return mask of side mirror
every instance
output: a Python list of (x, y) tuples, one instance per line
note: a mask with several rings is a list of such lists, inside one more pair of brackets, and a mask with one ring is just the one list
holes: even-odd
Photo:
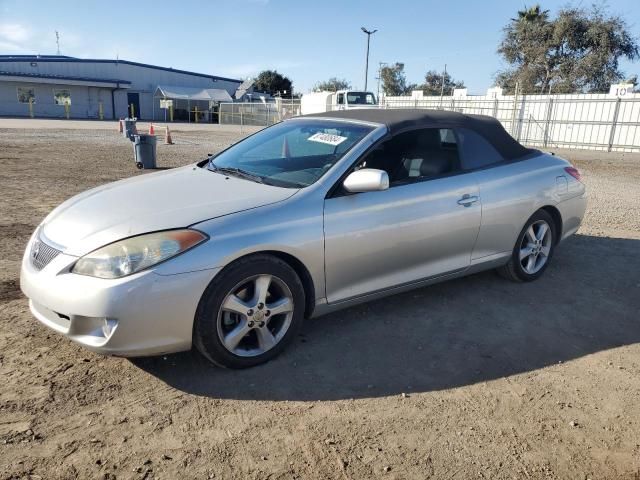
[(358, 193), (385, 190), (389, 188), (389, 178), (387, 172), (382, 170), (364, 168), (353, 172), (344, 180), (343, 185), (346, 190), (351, 193)]

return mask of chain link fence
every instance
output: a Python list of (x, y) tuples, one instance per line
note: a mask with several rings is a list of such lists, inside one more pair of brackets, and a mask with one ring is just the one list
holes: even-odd
[(268, 126), (276, 123), (291, 117), (300, 115), (300, 101), (296, 99), (276, 99), (276, 101), (267, 103), (257, 102), (233, 103), (221, 103), (219, 106), (219, 123), (222, 124), (246, 126)]

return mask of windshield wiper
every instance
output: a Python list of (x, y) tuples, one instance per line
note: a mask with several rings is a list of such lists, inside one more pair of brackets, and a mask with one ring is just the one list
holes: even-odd
[(253, 181), (257, 183), (264, 183), (264, 179), (260, 176), (244, 170), (234, 167), (220, 167), (216, 166), (212, 161), (208, 164), (216, 171), (225, 174), (229, 174), (238, 177), (247, 179)]

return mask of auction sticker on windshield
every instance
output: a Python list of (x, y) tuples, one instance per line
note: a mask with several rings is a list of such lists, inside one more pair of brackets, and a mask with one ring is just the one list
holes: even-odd
[(347, 137), (337, 135), (318, 132), (308, 138), (309, 141), (312, 141), (326, 144), (336, 146), (347, 140)]

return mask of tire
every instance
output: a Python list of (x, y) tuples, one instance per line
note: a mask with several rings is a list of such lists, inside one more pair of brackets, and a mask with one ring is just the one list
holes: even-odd
[(143, 169), (143, 163), (140, 162), (136, 162), (136, 167), (139, 169)]
[(193, 334), (193, 344), (202, 355), (218, 366), (235, 369), (251, 367), (269, 361), (280, 353), (295, 337), (303, 323), (305, 306), (305, 291), (299, 277), (290, 265), (275, 256), (259, 254), (243, 258), (229, 265), (209, 284), (198, 305)]
[[(538, 210), (526, 223), (519, 235), (508, 263), (497, 270), (500, 275), (509, 280), (516, 282), (529, 282), (538, 279), (548, 267), (554, 252), (557, 236), (556, 227), (552, 217), (545, 210)], [(532, 252), (521, 259), (521, 254)], [(539, 228), (547, 228), (543, 233)], [(532, 238), (532, 233), (536, 240)]]

